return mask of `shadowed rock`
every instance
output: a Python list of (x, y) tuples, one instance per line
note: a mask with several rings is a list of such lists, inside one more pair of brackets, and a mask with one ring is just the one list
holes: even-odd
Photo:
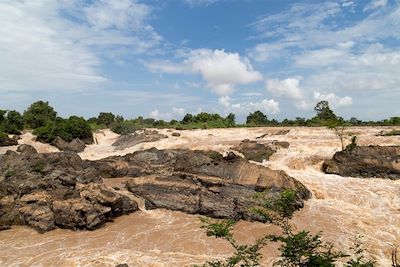
[(31, 226), (41, 232), (48, 231), (57, 227), (72, 229), (95, 229), (117, 216), (138, 210), (137, 203), (111, 189), (104, 186), (96, 171), (92, 168), (87, 168), (77, 154), (70, 152), (65, 152), (42, 154), (37, 153), (35, 149), (27, 145), (23, 145), (18, 148), (19, 153), (10, 151), (0, 157), (0, 228), (5, 228), (10, 225), (18, 224)]
[(336, 152), (332, 159), (326, 160), (323, 164), (322, 169), (325, 173), (346, 176), (370, 178), (375, 178), (400, 179), (400, 146), (359, 146), (350, 151), (344, 151)]

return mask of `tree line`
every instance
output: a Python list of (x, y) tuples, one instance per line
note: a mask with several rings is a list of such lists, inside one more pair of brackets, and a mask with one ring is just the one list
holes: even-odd
[(32, 129), (34, 133), (38, 136), (39, 140), (50, 142), (59, 136), (68, 142), (74, 138), (87, 139), (92, 137), (92, 131), (103, 128), (110, 128), (115, 132), (119, 134), (127, 134), (143, 128), (161, 128), (192, 129), (226, 128), (239, 127), (276, 126), (328, 126), (332, 124), (350, 126), (387, 126), (400, 125), (400, 117), (393, 117), (379, 121), (363, 121), (353, 117), (348, 120), (338, 116), (332, 111), (327, 101), (321, 101), (317, 103), (315, 107), (316, 115), (309, 119), (298, 117), (293, 120), (289, 119), (285, 119), (281, 121), (274, 119), (269, 119), (267, 115), (260, 111), (253, 112), (248, 115), (244, 124), (237, 123), (235, 114), (231, 113), (225, 117), (215, 113), (202, 112), (198, 114), (186, 114), (180, 121), (176, 120), (167, 121), (163, 120), (157, 120), (153, 118), (145, 118), (141, 116), (134, 119), (124, 119), (121, 115), (116, 115), (110, 112), (100, 112), (98, 116), (90, 118), (86, 121), (83, 117), (75, 116), (71, 116), (68, 118), (61, 118), (50, 104), (44, 101), (38, 101), (31, 104), (22, 114), (14, 110), (0, 110), (0, 133), (5, 134), (20, 134), (23, 129)]

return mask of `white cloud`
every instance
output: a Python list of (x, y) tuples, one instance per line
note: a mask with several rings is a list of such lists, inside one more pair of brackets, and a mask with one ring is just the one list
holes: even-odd
[(182, 0), (186, 3), (191, 7), (208, 6), (215, 3), (219, 1), (220, 0)]
[(368, 4), (366, 5), (363, 11), (365, 12), (368, 11), (377, 10), (375, 9), (386, 7), (388, 3), (388, 0), (373, 0)]
[(146, 66), (152, 71), (159, 71), (169, 73), (189, 73), (200, 74), (214, 93), (220, 96), (225, 96), (231, 94), (235, 89), (235, 85), (253, 83), (262, 80), (262, 76), (259, 72), (255, 71), (247, 58), (240, 57), (238, 53), (230, 53), (223, 50), (197, 49), (189, 52), (184, 55), (185, 59), (180, 63), (175, 63), (168, 61), (155, 61), (147, 63)]
[(295, 100), (302, 100), (304, 97), (299, 86), (300, 81), (296, 78), (288, 78), (284, 80), (270, 79), (266, 81), (266, 87), (269, 92), (276, 96), (283, 96), (290, 99)]
[(340, 97), (332, 93), (325, 94), (319, 93), (321, 92), (314, 91), (313, 95), (315, 100), (318, 101), (327, 101), (334, 106), (339, 107), (344, 106), (348, 106), (353, 104), (352, 98), (348, 96), (342, 97)]
[(172, 110), (175, 115), (183, 116), (185, 113), (185, 109), (183, 108), (179, 108), (173, 107), (173, 108)]
[(150, 118), (158, 119), (160, 118), (160, 114), (159, 110), (152, 110), (154, 111), (150, 112), (149, 117), (150, 115)]
[(234, 103), (230, 102), (232, 101), (230, 97), (228, 96), (224, 96), (219, 98), (218, 102), (226, 111), (235, 113), (241, 115), (243, 115), (259, 110), (265, 113), (270, 114), (275, 114), (279, 113), (280, 109), (279, 108), (279, 102), (278, 102), (273, 99), (264, 99), (258, 102), (254, 102), (250, 101), (248, 102)]
[(5, 0), (0, 3), (0, 73), (0, 90), (26, 91), (33, 90), (51, 91), (58, 90), (84, 90), (95, 88), (107, 80), (99, 71), (101, 64), (101, 57), (105, 55), (113, 57), (125, 50), (129, 53), (142, 53), (155, 46), (160, 42), (161, 38), (147, 22), (150, 12), (148, 7), (133, 0), (87, 2), (79, 0), (59, 0), (23, 1)]

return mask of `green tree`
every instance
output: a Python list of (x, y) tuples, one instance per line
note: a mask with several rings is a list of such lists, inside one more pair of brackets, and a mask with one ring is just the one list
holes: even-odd
[(24, 128), (24, 120), (21, 114), (18, 112), (14, 110), (12, 111), (8, 111), (4, 121), (3, 122), (3, 127), (5, 132), (11, 134), (20, 134), (21, 132)]
[(107, 126), (108, 127), (115, 122), (116, 118), (116, 116), (110, 112), (100, 112), (97, 118), (97, 123), (99, 124), (103, 124)]
[(337, 118), (336, 116), (330, 108), (329, 105), (328, 101), (321, 101), (319, 102), (318, 102), (314, 108), (314, 109), (317, 113), (317, 117), (322, 120), (336, 120)]
[(192, 122), (193, 122), (193, 115), (191, 114), (186, 114), (183, 118), (181, 122), (183, 124), (188, 124)]
[(246, 120), (246, 124), (251, 125), (264, 125), (268, 124), (268, 120), (267, 116), (260, 111), (255, 111), (254, 113), (250, 113), (247, 118)]
[(37, 101), (30, 105), (27, 110), (23, 113), (23, 117), (27, 126), (32, 128), (35, 129), (46, 125), (49, 121), (54, 121), (57, 115), (57, 112), (50, 106), (48, 102), (41, 101)]
[(225, 120), (227, 125), (225, 126), (230, 127), (234, 127), (236, 122), (236, 118), (235, 114), (231, 113), (225, 118)]

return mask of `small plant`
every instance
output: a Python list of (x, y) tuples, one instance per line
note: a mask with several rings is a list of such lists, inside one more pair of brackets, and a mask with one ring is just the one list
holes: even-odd
[(9, 168), (8, 167), (4, 174), (4, 177), (7, 178), (14, 176), (16, 173), (13, 169)]
[(375, 266), (375, 262), (370, 260), (367, 260), (364, 255), (365, 253), (361, 240), (362, 236), (358, 234), (357, 233), (354, 239), (353, 245), (350, 249), (354, 252), (355, 259), (351, 259), (346, 263), (345, 267), (373, 267)]
[(46, 163), (43, 161), (39, 161), (35, 163), (31, 166), (32, 171), (39, 173), (44, 173), (44, 170), (46, 166)]
[(351, 143), (350, 144), (346, 146), (345, 151), (352, 152), (357, 146), (356, 142), (357, 138), (357, 136), (353, 136), (351, 140)]

